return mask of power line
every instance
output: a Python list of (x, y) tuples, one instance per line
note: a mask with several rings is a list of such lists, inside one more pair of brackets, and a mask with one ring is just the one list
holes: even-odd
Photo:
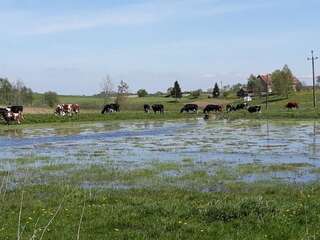
[(315, 60), (319, 59), (319, 58), (314, 56), (314, 52), (312, 49), (311, 54), (311, 58), (306, 59), (309, 61), (312, 61), (312, 66), (313, 82), (313, 105), (315, 109), (316, 107), (316, 101), (315, 86)]

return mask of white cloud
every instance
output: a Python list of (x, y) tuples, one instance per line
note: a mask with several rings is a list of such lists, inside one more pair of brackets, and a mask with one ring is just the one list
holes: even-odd
[(241, 12), (270, 6), (271, 3), (267, 3), (260, 1), (255, 1), (251, 0), (239, 3), (238, 2), (228, 1), (190, 0), (161, 0), (150, 2), (152, 1), (136, 4), (130, 4), (119, 7), (105, 9), (95, 10), (84, 9), (80, 11), (74, 11), (61, 13), (49, 11), (47, 13), (34, 10), (34, 12), (17, 10), (18, 11), (4, 11), (0, 12), (0, 26), (6, 29), (6, 31), (22, 34), (48, 34), (88, 29), (99, 27), (143, 25), (162, 21), (175, 20), (181, 18), (185, 18), (220, 15), (237, 12)]

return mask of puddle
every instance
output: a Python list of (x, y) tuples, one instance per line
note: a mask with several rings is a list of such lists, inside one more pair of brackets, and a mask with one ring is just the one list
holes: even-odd
[[(16, 130), (0, 130), (0, 171), (18, 172), (27, 169), (36, 171), (46, 166), (69, 164), (78, 166), (74, 169), (79, 169), (94, 165), (108, 166), (126, 171), (151, 167), (154, 162), (172, 162), (181, 164), (179, 171), (175, 169), (168, 169), (156, 175), (161, 178), (166, 177), (180, 177), (183, 173), (201, 169), (211, 174), (221, 165), (232, 168), (240, 164), (261, 163), (265, 165), (272, 164), (307, 163), (315, 167), (320, 167), (320, 123), (309, 121), (254, 121), (248, 120), (226, 121), (204, 121), (200, 119), (196, 120), (156, 122), (149, 121), (143, 122), (113, 122), (77, 124), (45, 127), (35, 127)], [(248, 182), (277, 179), (290, 182), (312, 182), (318, 179), (319, 175), (306, 170), (301, 172), (288, 172), (260, 173), (244, 176), (239, 180)], [(182, 163), (189, 158), (191, 163), (186, 166)], [(28, 158), (27, 162), (15, 160)], [(89, 186), (100, 183), (85, 183)], [(116, 188), (125, 188), (125, 184)], [(111, 183), (107, 185), (113, 187)]]

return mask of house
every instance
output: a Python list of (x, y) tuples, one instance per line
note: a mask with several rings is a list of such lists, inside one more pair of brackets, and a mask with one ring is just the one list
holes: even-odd
[(263, 90), (265, 93), (267, 88), (268, 93), (272, 93), (272, 81), (271, 74), (266, 74), (264, 75), (259, 75), (258, 74), (257, 79), (261, 81), (261, 85), (263, 86)]
[[(265, 92), (267, 88), (268, 89), (268, 93), (272, 93), (272, 79), (271, 74), (267, 74), (263, 75), (259, 75), (258, 74), (257, 79), (260, 80), (262, 85), (264, 89), (263, 91)], [(297, 91), (302, 85), (300, 81), (294, 76), (293, 77), (292, 87), (293, 91)]]

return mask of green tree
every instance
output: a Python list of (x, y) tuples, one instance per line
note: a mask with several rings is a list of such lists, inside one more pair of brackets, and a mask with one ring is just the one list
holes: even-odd
[(137, 92), (138, 97), (146, 97), (148, 94), (148, 92), (144, 89), (139, 89)]
[(0, 102), (7, 105), (11, 103), (11, 101), (13, 98), (13, 87), (11, 83), (10, 83), (8, 79), (4, 78), (0, 78)]
[(289, 97), (289, 93), (293, 90), (293, 75), (291, 71), (287, 65), (285, 65), (282, 70), (277, 70), (272, 73), (272, 83), (273, 89), (278, 95)]
[(49, 92), (45, 92), (43, 96), (44, 103), (50, 107), (53, 107), (59, 102), (58, 95), (57, 93), (52, 91), (47, 91)]
[(255, 95), (261, 96), (261, 92), (263, 91), (263, 87), (260, 80), (255, 76), (252, 74), (251, 74), (248, 79), (248, 81), (247, 85), (248, 91), (252, 92)]
[(213, 98), (216, 98), (220, 96), (220, 90), (217, 83), (215, 83), (214, 88), (212, 94)]
[(174, 86), (172, 89), (171, 94), (171, 96), (175, 98), (177, 102), (178, 98), (180, 98), (182, 97), (182, 94), (180, 86), (178, 82), (179, 81), (175, 81)]

